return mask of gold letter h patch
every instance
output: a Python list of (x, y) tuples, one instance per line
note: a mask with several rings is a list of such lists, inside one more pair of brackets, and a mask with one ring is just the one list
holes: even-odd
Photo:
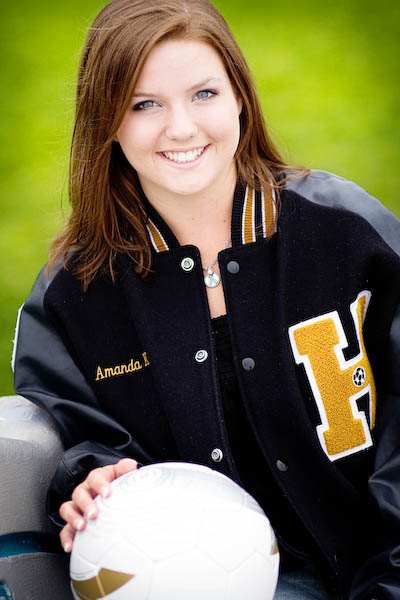
[(350, 307), (359, 344), (359, 354), (347, 362), (342, 351), (348, 344), (338, 312), (334, 311), (297, 324), (289, 328), (289, 337), (293, 353), (297, 364), (303, 364), (320, 414), (321, 424), (317, 426), (317, 434), (322, 447), (329, 459), (333, 461), (357, 452), (373, 444), (365, 413), (358, 408), (357, 399), (369, 393), (369, 418), (371, 430), (375, 425), (376, 393), (372, 371), (365, 349), (362, 331), (362, 327), (372, 293), (365, 290), (360, 293)]

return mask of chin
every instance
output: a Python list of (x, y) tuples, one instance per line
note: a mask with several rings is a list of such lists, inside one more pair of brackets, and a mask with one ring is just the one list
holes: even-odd
[(204, 186), (189, 186), (191, 187), (184, 186), (186, 187), (171, 189), (171, 193), (181, 196), (189, 196), (196, 195), (202, 192), (206, 189)]
[(166, 187), (171, 194), (175, 194), (181, 196), (186, 196), (197, 195), (200, 193), (204, 192), (209, 188), (212, 183), (204, 180), (204, 178), (201, 178), (201, 181), (188, 181), (180, 183), (176, 181), (172, 184)]

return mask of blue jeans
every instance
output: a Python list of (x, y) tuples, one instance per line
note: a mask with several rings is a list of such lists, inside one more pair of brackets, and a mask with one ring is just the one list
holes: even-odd
[(307, 566), (295, 571), (284, 573), (279, 576), (277, 587), (273, 600), (335, 600), (336, 597), (327, 592), (323, 585), (316, 575), (313, 566)]

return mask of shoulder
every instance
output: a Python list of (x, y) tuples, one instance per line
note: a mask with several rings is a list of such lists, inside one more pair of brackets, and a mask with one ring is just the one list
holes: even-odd
[(43, 266), (43, 267), (37, 276), (32, 288), (29, 296), (24, 305), (25, 310), (31, 307), (33, 312), (41, 312), (43, 309), (43, 303), (45, 295), (52, 286), (54, 281), (59, 273), (63, 271), (63, 266), (60, 260), (49, 272), (47, 264)]
[(392, 213), (378, 200), (369, 194), (362, 188), (353, 182), (328, 172), (319, 170), (312, 170), (308, 176), (300, 177), (293, 177), (286, 182), (285, 189), (295, 192), (304, 198), (318, 205), (351, 212), (365, 219), (380, 235), (395, 252), (400, 255), (400, 220)]
[(79, 277), (78, 270), (81, 265), (81, 256), (76, 252), (70, 254), (66, 264), (61, 261), (54, 266), (49, 274), (47, 270), (41, 274), (41, 278), (44, 279), (43, 285), (45, 303), (63, 304), (68, 303), (81, 302), (83, 298), (90, 297), (98, 293), (108, 287), (113, 287), (116, 280), (122, 279), (122, 271), (125, 264), (123, 257), (119, 257), (114, 266), (115, 277), (114, 280), (108, 270), (100, 268), (95, 276), (90, 282), (86, 289), (81, 278)]
[(61, 320), (65, 325), (71, 319), (84, 319), (95, 311), (106, 315), (111, 306), (118, 307), (121, 311), (124, 304), (124, 297), (126, 280), (128, 273), (135, 277), (129, 257), (122, 255), (114, 263), (114, 277), (105, 269), (97, 273), (86, 288), (76, 271), (77, 259), (69, 261), (67, 267), (63, 265), (52, 271), (50, 275), (51, 280), (47, 282), (43, 296), (43, 306), (45, 314), (58, 326)]

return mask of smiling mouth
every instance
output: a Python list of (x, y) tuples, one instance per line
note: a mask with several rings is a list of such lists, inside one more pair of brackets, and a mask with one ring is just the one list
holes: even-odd
[(181, 151), (177, 152), (161, 152), (162, 155), (169, 160), (178, 164), (181, 164), (193, 162), (201, 156), (208, 147), (209, 145), (204, 146), (200, 147), (184, 152)]

